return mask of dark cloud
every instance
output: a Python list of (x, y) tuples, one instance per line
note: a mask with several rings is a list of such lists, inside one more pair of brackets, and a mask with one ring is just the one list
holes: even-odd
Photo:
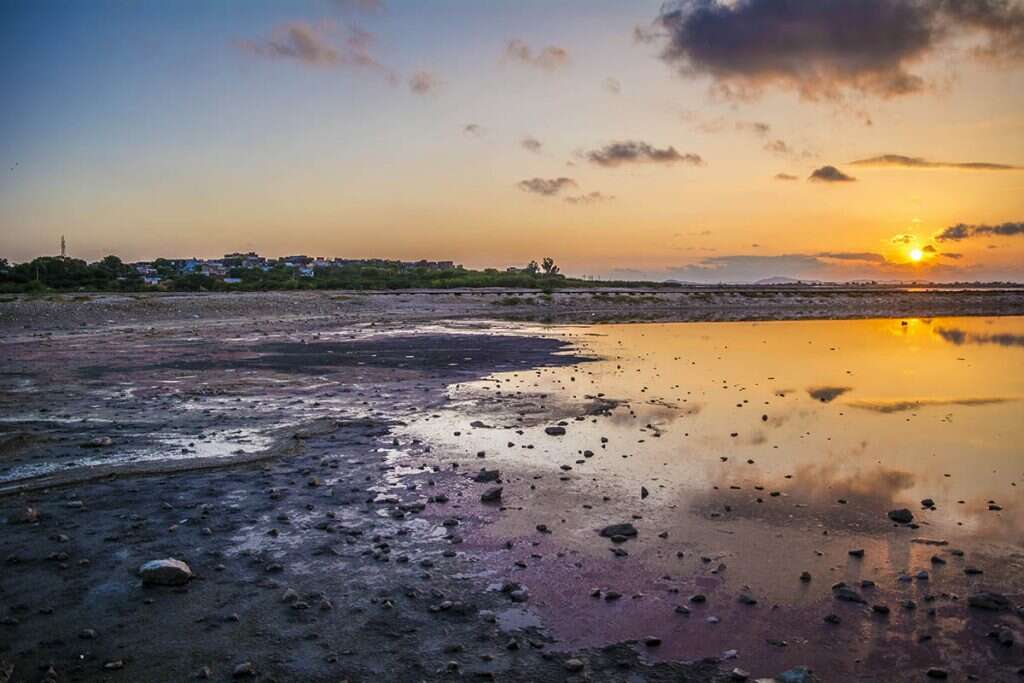
[(538, 177), (521, 181), (516, 185), (523, 191), (546, 196), (552, 196), (556, 195), (564, 189), (577, 186), (576, 182), (571, 178), (563, 177), (548, 179)]
[(1024, 235), (1024, 222), (1010, 222), (996, 225), (977, 225), (959, 224), (948, 227), (936, 236), (937, 241), (958, 241), (979, 236), (1013, 236)]
[(944, 252), (940, 254), (943, 257), (952, 259), (957, 260), (963, 257), (963, 253), (951, 252)]
[(513, 39), (506, 42), (505, 57), (511, 60), (541, 68), (549, 71), (557, 69), (569, 63), (569, 53), (563, 48), (556, 46), (548, 46), (535, 53), (531, 47), (521, 40)]
[(792, 181), (799, 180), (797, 176), (785, 173), (777, 173), (774, 177), (774, 179), (784, 181)]
[(539, 153), (542, 148), (542, 144), (538, 139), (528, 136), (523, 138), (520, 143), (523, 148), (534, 153)]
[(411, 76), (408, 82), (409, 87), (411, 91), (417, 94), (424, 95), (434, 92), (440, 87), (440, 81), (433, 73), (425, 71), (418, 71)]
[(891, 242), (895, 244), (908, 244), (916, 240), (916, 238), (914, 235), (905, 233), (896, 235), (891, 238)]
[(857, 179), (844, 173), (835, 167), (830, 165), (826, 165), (813, 171), (807, 180), (818, 182), (835, 183), (840, 182), (852, 182)]
[(969, 332), (956, 328), (937, 327), (935, 331), (941, 338), (948, 342), (958, 346), (966, 344), (976, 344), (980, 345), (993, 344), (1008, 347), (1024, 347), (1024, 335), (1016, 335), (1007, 333), (993, 334), (981, 334)]
[(937, 252), (936, 248), (932, 245), (928, 245), (924, 246), (922, 250), (924, 253), (928, 253), (933, 254)]
[(604, 194), (596, 191), (585, 194), (565, 197), (565, 202), (576, 205), (585, 205), (601, 203), (611, 201), (616, 198), (613, 196)]
[(838, 260), (851, 261), (858, 261), (878, 263), (884, 263), (886, 260), (883, 255), (869, 252), (821, 252), (816, 255), (819, 257)]
[(976, 54), (1007, 59), (1024, 57), (1024, 10), (1018, 0), (676, 0), (664, 6), (656, 22), (659, 31), (638, 30), (634, 36), (643, 42), (663, 42), (662, 59), (687, 77), (703, 76), (712, 79), (714, 91), (732, 98), (753, 98), (769, 86), (795, 91), (808, 100), (841, 99), (849, 91), (889, 98), (919, 92), (925, 89), (927, 82), (913, 71), (919, 62), (950, 40), (966, 36), (984, 41)]
[(918, 157), (913, 157), (891, 154), (887, 154), (874, 157), (852, 161), (851, 165), (870, 167), (922, 168), (940, 168), (970, 170), (1021, 170), (1022, 167), (1009, 165), (985, 162), (939, 162), (931, 161)]
[(483, 128), (479, 124), (473, 123), (467, 123), (463, 128), (463, 132), (467, 134), (474, 135), (478, 135), (483, 132)]
[(612, 143), (600, 149), (588, 152), (584, 155), (591, 162), (600, 166), (611, 167), (632, 163), (650, 163), (673, 164), (678, 162), (693, 165), (703, 165), (704, 161), (699, 155), (690, 153), (681, 154), (672, 146), (660, 149), (645, 142), (635, 141), (622, 141)]
[(819, 386), (807, 389), (807, 393), (813, 399), (825, 403), (829, 403), (844, 394), (852, 390), (852, 387), (834, 386)]
[(243, 41), (240, 45), (242, 49), (259, 56), (273, 59), (292, 60), (305, 65), (323, 67), (347, 67), (364, 68), (380, 72), (393, 82), (397, 80), (396, 74), (378, 61), (370, 52), (375, 42), (372, 34), (356, 26), (349, 26), (340, 40), (332, 40), (327, 25), (313, 25), (302, 22), (295, 22), (276, 27), (269, 39), (257, 41)]
[(621, 83), (619, 80), (612, 77), (609, 77), (604, 80), (602, 84), (605, 90), (611, 93), (616, 95), (621, 94)]

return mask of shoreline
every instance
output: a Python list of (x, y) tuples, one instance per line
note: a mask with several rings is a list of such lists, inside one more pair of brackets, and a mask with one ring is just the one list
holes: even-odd
[(0, 333), (39, 333), (139, 325), (231, 325), (256, 319), (353, 325), (386, 321), (413, 324), (447, 320), (491, 320), (534, 321), (547, 323), (764, 321), (771, 320), (1024, 315), (1024, 289), (990, 290), (899, 290), (848, 289), (820, 290), (755, 288), (674, 290), (600, 290), (556, 291), (549, 296), (539, 291), (509, 290), (397, 290), (393, 292), (302, 292), (127, 294), (63, 294), (44, 297), (16, 296), (0, 304)]

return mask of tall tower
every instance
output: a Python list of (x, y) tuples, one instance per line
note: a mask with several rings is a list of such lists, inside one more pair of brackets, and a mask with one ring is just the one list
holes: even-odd
[(62, 259), (66, 258), (66, 244), (64, 234), (61, 237), (61, 244), (60, 255)]

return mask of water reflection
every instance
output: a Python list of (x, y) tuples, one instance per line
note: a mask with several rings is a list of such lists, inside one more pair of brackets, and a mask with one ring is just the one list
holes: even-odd
[[(919, 626), (912, 612), (894, 610), (888, 622), (857, 606), (835, 606), (830, 587), (835, 581), (872, 581), (871, 602), (925, 601), (924, 594), (965, 595), (982, 583), (963, 572), (967, 564), (984, 567), (984, 585), (1017, 594), (1024, 585), (1024, 512), (1017, 483), (1024, 475), (1024, 351), (1015, 344), (953, 342), (935, 330), (961, 330), (963, 340), (1024, 337), (1024, 318), (986, 319), (821, 321), (762, 323), (646, 324), (553, 328), (598, 360), (586, 364), (497, 374), (485, 381), (451, 388), (458, 407), (409, 426), (410, 435), (443, 446), (443, 453), (464, 454), (464, 468), (501, 468), (505, 506), (483, 532), (503, 546), (511, 538), (510, 556), (556, 635), (568, 643), (593, 645), (646, 635), (652, 622), (669, 633), (662, 653), (699, 658), (741, 645), (746, 654), (781, 664), (778, 648), (764, 644), (781, 633), (793, 637), (788, 652), (846, 681), (852, 659), (866, 662), (865, 681), (888, 670), (919, 642), (900, 640)], [(956, 648), (964, 626), (962, 606), (941, 597), (938, 616), (926, 623), (935, 648)], [(640, 531), (619, 554), (594, 532), (602, 525), (631, 520)], [(674, 605), (696, 592), (708, 594), (708, 603), (681, 620)], [(896, 528), (885, 513), (898, 506), (912, 509), (918, 529)], [(737, 606), (737, 595), (747, 591), (774, 607), (751, 618), (750, 606)], [(821, 615), (838, 609), (850, 630), (821, 631)], [(607, 587), (634, 599), (612, 603), (591, 597), (591, 586)], [(836, 637), (846, 637), (847, 659), (833, 657)], [(544, 433), (554, 421), (564, 425), (565, 435)], [(605, 410), (589, 410), (594, 397), (601, 397)], [(901, 579), (930, 571), (931, 581)], [(918, 543), (914, 539), (942, 539), (940, 547)], [(851, 548), (865, 549), (863, 559), (848, 556)], [(492, 429), (472, 427), (484, 415)], [(800, 582), (800, 571), (810, 572), (813, 582)], [(709, 614), (721, 620), (717, 628), (704, 620)], [(537, 535), (540, 523), (552, 533)]]
[(934, 331), (943, 339), (958, 346), (966, 344), (995, 344), (1001, 346), (1013, 346), (1024, 347), (1024, 335), (1008, 334), (985, 334), (973, 333), (957, 328), (945, 328), (939, 327)]

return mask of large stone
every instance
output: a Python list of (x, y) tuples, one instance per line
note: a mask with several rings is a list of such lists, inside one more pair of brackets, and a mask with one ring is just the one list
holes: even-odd
[(165, 559), (148, 561), (140, 567), (139, 572), (144, 584), (149, 585), (178, 586), (186, 584), (193, 576), (191, 569), (185, 562), (170, 558)]
[(565, 435), (566, 431), (565, 427), (561, 426), (550, 426), (545, 428), (545, 432), (547, 435), (556, 436)]
[(974, 608), (993, 611), (1000, 611), (1006, 609), (1010, 606), (1009, 600), (1004, 596), (1000, 594), (987, 591), (982, 591), (969, 596), (968, 599), (968, 605)]
[(888, 514), (889, 519), (899, 524), (910, 524), (913, 520), (913, 514), (908, 508), (902, 508), (889, 511)]
[(8, 518), (8, 522), (11, 524), (30, 524), (39, 521), (40, 515), (38, 509), (31, 506), (27, 506), (11, 514)]
[(605, 527), (600, 531), (600, 535), (605, 537), (622, 536), (631, 537), (639, 535), (637, 529), (630, 523), (620, 523), (618, 524), (613, 524)]
[(491, 488), (484, 492), (481, 496), (481, 502), (499, 502), (502, 496), (503, 488), (499, 486)]
[(486, 483), (498, 481), (500, 477), (500, 471), (497, 469), (490, 470), (482, 469), (474, 477), (475, 482)]

